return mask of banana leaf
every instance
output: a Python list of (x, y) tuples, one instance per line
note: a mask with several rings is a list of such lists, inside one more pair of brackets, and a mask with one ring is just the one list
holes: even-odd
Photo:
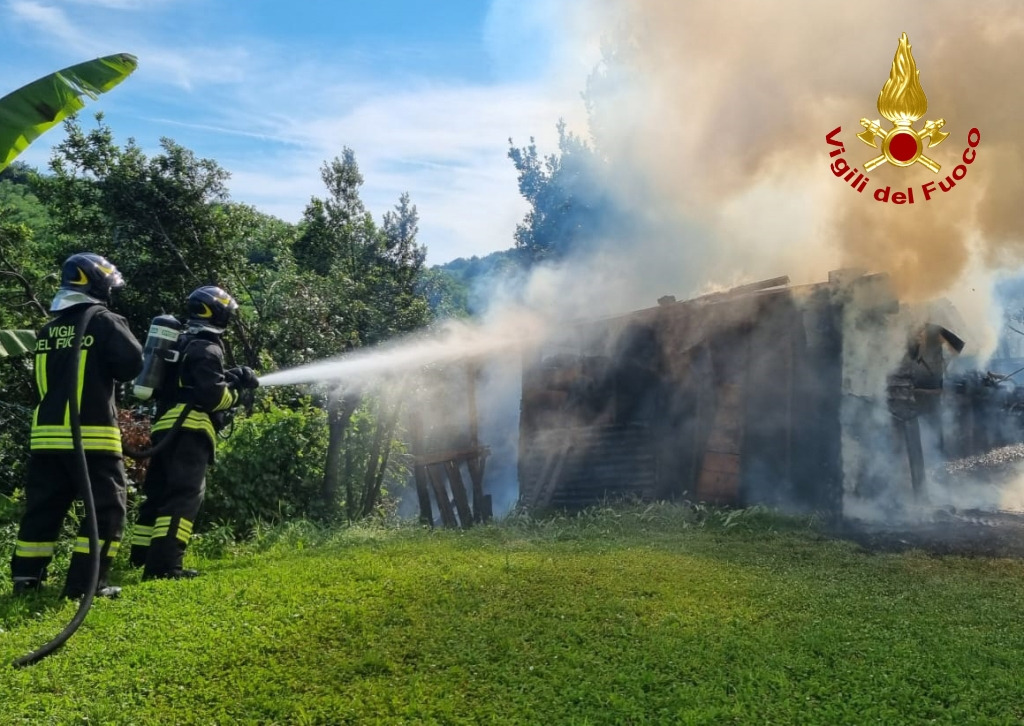
[(10, 164), (25, 148), (43, 133), (84, 107), (86, 96), (94, 100), (120, 83), (137, 68), (137, 58), (125, 52), (78, 64), (53, 73), (24, 86), (0, 99), (0, 171)]
[(35, 342), (35, 333), (31, 330), (0, 330), (0, 358), (12, 355), (18, 355), (31, 353), (34, 348)]

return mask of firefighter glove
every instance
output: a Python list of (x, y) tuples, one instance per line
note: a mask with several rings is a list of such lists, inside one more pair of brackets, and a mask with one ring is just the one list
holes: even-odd
[(242, 366), (238, 375), (238, 387), (245, 389), (253, 389), (258, 388), (259, 384), (258, 379), (253, 369), (247, 366)]
[(241, 366), (225, 371), (225, 377), (230, 387), (234, 389), (256, 389), (259, 385), (258, 379), (252, 368), (245, 366)]

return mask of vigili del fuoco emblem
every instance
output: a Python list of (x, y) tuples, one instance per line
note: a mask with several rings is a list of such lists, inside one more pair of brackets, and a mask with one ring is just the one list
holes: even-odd
[[(866, 129), (857, 135), (863, 142), (878, 150), (877, 138), (881, 139), (881, 154), (864, 163), (866, 173), (886, 162), (899, 167), (907, 167), (919, 162), (934, 172), (938, 172), (941, 166), (924, 154), (925, 149), (936, 146), (944, 140), (949, 134), (940, 130), (945, 124), (944, 119), (928, 120), (919, 132), (912, 125), (927, 112), (927, 99), (919, 79), (919, 71), (914, 60), (907, 34), (903, 32), (892, 64), (889, 77), (879, 95), (877, 103), (878, 112), (892, 123), (894, 127), (887, 131), (881, 127), (879, 120), (872, 121), (863, 117), (859, 123)], [(929, 142), (926, 148), (925, 139)]]

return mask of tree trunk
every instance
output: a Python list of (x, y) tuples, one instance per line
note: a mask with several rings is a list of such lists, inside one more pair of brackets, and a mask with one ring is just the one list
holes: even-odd
[(346, 518), (349, 523), (355, 520), (356, 510), (356, 504), (354, 484), (352, 447), (350, 443), (352, 435), (347, 432), (345, 436), (344, 459), (345, 504)]
[(342, 395), (331, 393), (328, 398), (327, 406), (329, 435), (322, 493), (327, 516), (336, 511), (339, 503), (338, 496), (342, 471), (342, 456), (344, 449), (345, 432), (349, 422), (359, 402), (359, 397), (355, 395)]
[(364, 481), (364, 490), (362, 508), (362, 517), (369, 516), (376, 505), (381, 491), (399, 414), (402, 406), (402, 399), (401, 394), (390, 411), (381, 415), (378, 419), (377, 427)]
[(372, 510), (373, 503), (371, 500), (374, 484), (376, 480), (378, 467), (380, 466), (380, 455), (386, 426), (384, 416), (378, 416), (376, 424), (374, 437), (368, 457), (361, 495), (360, 515), (365, 518)]

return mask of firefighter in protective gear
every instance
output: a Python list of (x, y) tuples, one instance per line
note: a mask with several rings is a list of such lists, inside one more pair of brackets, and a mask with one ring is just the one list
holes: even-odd
[[(53, 318), (38, 332), (34, 358), (35, 381), (40, 401), (33, 414), (26, 493), (26, 509), (19, 528), (11, 566), (15, 593), (35, 589), (45, 580), (64, 518), (79, 492), (69, 408), (70, 395), (78, 396), (82, 440), (94, 500), (101, 553), (100, 577), (95, 595), (116, 597), (121, 589), (107, 585), (109, 566), (120, 545), (126, 514), (126, 480), (115, 402), (115, 381), (130, 381), (142, 369), (142, 348), (129, 329), (126, 320), (108, 309), (112, 292), (124, 286), (123, 278), (114, 265), (98, 254), (81, 253), (70, 256), (63, 264), (60, 287), (49, 308)], [(82, 520), (63, 590), (64, 597), (77, 598), (84, 596), (90, 584), (91, 559), (88, 521)], [(86, 310), (101, 305), (88, 323), (81, 345), (78, 380), (71, 380), (76, 329)]]
[[(158, 397), (157, 415), (152, 428), (152, 440), (155, 447), (167, 434), (175, 437), (154, 455), (149, 464), (144, 485), (145, 499), (140, 508), (132, 539), (131, 564), (144, 568), (143, 579), (177, 579), (194, 577), (198, 572), (182, 568), (184, 554), (204, 497), (206, 471), (214, 458), (216, 433), (223, 424), (224, 413), (239, 404), (239, 390), (258, 387), (256, 376), (250, 367), (225, 370), (221, 337), (239, 305), (225, 290), (215, 286), (202, 286), (188, 296), (186, 329), (177, 342), (178, 362), (168, 366)], [(177, 433), (170, 433), (177, 419), (184, 415), (184, 419)]]

